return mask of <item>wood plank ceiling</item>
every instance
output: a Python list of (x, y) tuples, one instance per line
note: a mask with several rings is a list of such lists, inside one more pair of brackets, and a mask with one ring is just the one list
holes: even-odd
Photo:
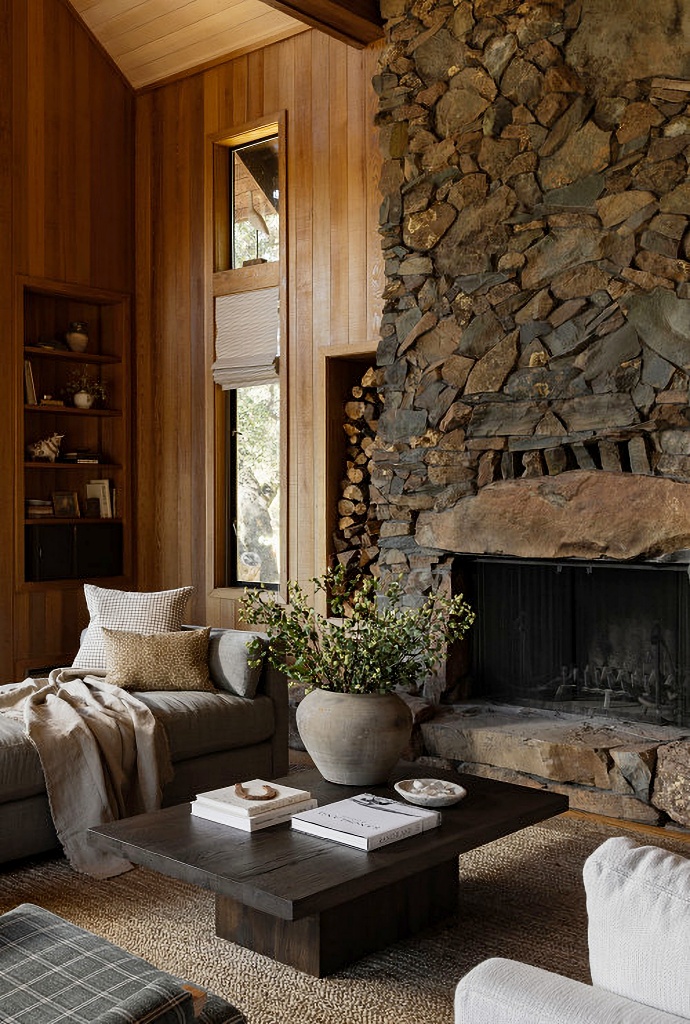
[(221, 0), (66, 0), (135, 90), (149, 88), (175, 77), (266, 45), (305, 30), (310, 25), (355, 46), (364, 46), (382, 34), (378, 0)]

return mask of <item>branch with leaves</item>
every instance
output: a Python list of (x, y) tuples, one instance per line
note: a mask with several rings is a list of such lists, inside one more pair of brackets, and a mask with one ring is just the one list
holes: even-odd
[[(461, 594), (449, 598), (432, 593), (417, 607), (405, 606), (401, 579), (383, 585), (378, 578), (348, 572), (342, 565), (311, 581), (317, 591), (325, 594), (332, 616), (318, 614), (303, 589), (294, 581), (288, 582), (288, 601), (284, 604), (272, 590), (247, 590), (241, 603), (241, 611), (245, 621), (261, 628), (268, 635), (268, 657), (271, 664), (286, 674), (290, 682), (311, 689), (318, 688), (344, 693), (387, 693), (399, 686), (409, 688), (424, 680), (442, 661), (448, 644), (463, 637), (474, 621), (474, 613)], [(248, 644), (252, 661), (258, 667), (263, 653), (262, 641), (256, 639)]]

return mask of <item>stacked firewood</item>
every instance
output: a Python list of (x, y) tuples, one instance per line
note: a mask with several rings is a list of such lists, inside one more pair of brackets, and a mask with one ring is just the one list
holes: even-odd
[(378, 371), (371, 367), (363, 376), (360, 384), (351, 388), (351, 397), (344, 405), (344, 418), (343, 428), (347, 441), (345, 475), (341, 482), (341, 492), (337, 507), (338, 523), (333, 535), (333, 547), (339, 563), (376, 575), (379, 552), (378, 543), (380, 524), (369, 501), (370, 460), (383, 400), (377, 392)]

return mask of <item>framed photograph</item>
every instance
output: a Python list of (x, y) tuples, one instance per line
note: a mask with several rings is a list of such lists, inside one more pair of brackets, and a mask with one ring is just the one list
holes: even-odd
[(75, 518), (80, 516), (80, 510), (77, 492), (71, 492), (61, 491), (52, 493), (52, 498), (53, 510), (55, 517)]

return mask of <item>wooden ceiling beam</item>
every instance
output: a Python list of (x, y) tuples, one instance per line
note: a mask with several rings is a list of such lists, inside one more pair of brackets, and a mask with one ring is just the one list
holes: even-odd
[(378, 0), (262, 0), (266, 5), (357, 48), (363, 48), (383, 36), (383, 23)]

